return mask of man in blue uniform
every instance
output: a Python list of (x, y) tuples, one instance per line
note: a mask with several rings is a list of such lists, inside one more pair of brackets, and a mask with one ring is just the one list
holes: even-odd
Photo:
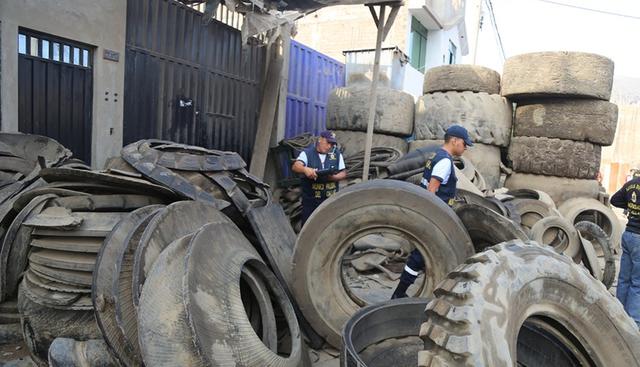
[[(433, 193), (450, 206), (453, 204), (456, 192), (456, 186), (457, 180), (454, 168), (453, 156), (461, 156), (467, 148), (473, 145), (467, 131), (464, 127), (457, 125), (452, 125), (445, 131), (445, 141), (443, 146), (436, 151), (435, 155), (426, 162), (421, 186)], [(406, 291), (415, 281), (420, 271), (425, 271), (425, 265), (423, 257), (418, 250), (414, 250), (410, 255), (400, 278), (400, 281), (392, 296), (392, 299), (407, 297)]]
[(300, 153), (293, 165), (292, 170), (297, 173), (305, 175), (302, 178), (302, 221), (303, 226), (313, 211), (325, 200), (338, 191), (338, 181), (346, 179), (346, 167), (341, 153), (336, 147), (337, 142), (334, 133), (330, 131), (325, 131), (320, 134), (316, 144), (310, 146)]
[(625, 183), (622, 188), (611, 197), (610, 203), (614, 206), (628, 210), (627, 211), (628, 222), (625, 231), (622, 236), (622, 254), (616, 295), (631, 318), (640, 326), (640, 175), (633, 175), (633, 178)]

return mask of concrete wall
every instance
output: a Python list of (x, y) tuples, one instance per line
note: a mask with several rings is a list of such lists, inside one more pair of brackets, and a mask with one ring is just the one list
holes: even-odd
[[(81, 42), (94, 46), (93, 61), (93, 77), (94, 83), (92, 121), (92, 167), (101, 168), (107, 158), (118, 154), (122, 144), (124, 70), (125, 60), (126, 0), (0, 0), (0, 69), (2, 73), (0, 80), (0, 91), (2, 97), (0, 101), (1, 131), (13, 132), (18, 131), (18, 53), (17, 48), (18, 28), (21, 27)], [(120, 53), (119, 62), (102, 59), (105, 48)], [(113, 97), (117, 93), (117, 100)]]
[[(342, 51), (364, 49), (375, 49), (377, 30), (369, 10), (365, 5), (348, 5), (346, 6), (335, 6), (321, 9), (297, 21), (297, 34), (294, 39), (314, 49), (340, 61), (345, 61)], [(383, 47), (399, 47), (405, 52), (408, 41), (408, 30), (410, 26), (409, 10), (403, 6), (399, 11), (395, 21), (386, 39), (383, 43)], [(387, 16), (391, 9), (387, 6), (386, 10)]]

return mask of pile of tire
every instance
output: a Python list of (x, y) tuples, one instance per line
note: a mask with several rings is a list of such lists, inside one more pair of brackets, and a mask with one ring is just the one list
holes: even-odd
[(601, 148), (612, 144), (615, 134), (617, 122), (617, 106), (609, 101), (613, 80), (614, 61), (600, 55), (575, 52), (540, 52), (515, 56), (505, 61), (501, 94), (516, 104), (513, 135), (509, 149), (508, 158), (514, 171), (506, 180), (505, 187), (512, 189), (536, 189), (548, 193), (557, 205), (559, 210), (573, 225), (582, 220), (593, 220), (609, 235), (616, 249), (619, 245), (622, 227), (604, 198), (596, 178), (600, 167)]
[(47, 140), (44, 146), (65, 154), (59, 156), (33, 146), (42, 138), (19, 135), (0, 145), (0, 154), (9, 156), (29, 145), (36, 162), (30, 163), (34, 171), (23, 173), (14, 169), (28, 165), (15, 158), (6, 170), (2, 211), (2, 247), (0, 251), (0, 336), (5, 343), (9, 336), (18, 333), (24, 338), (34, 363), (40, 366), (95, 366), (186, 365), (214, 366), (229, 363), (241, 363), (247, 366), (301, 366), (304, 362), (301, 328), (290, 293), (288, 263), (296, 238), (281, 207), (271, 203), (271, 194), (266, 185), (245, 170), (246, 163), (236, 154), (156, 140), (139, 141), (123, 148), (121, 155), (110, 160), (104, 171), (93, 171), (80, 162), (69, 160), (70, 152)]
[(613, 79), (614, 64), (610, 59), (596, 54), (573, 52), (540, 52), (515, 56), (506, 60), (502, 80), (501, 94), (516, 104), (513, 134), (508, 156), (514, 172), (506, 181), (505, 186), (510, 189), (530, 188), (547, 192), (557, 204), (574, 197), (588, 197), (598, 200), (599, 186), (595, 179), (600, 167), (601, 148), (612, 144), (616, 130), (618, 109), (615, 104), (609, 102)]
[[(343, 150), (343, 155), (347, 158), (365, 150), (366, 133), (369, 115), (369, 103), (371, 91), (371, 81), (362, 74), (353, 74), (349, 79), (348, 86), (335, 89), (330, 93), (327, 105), (326, 127), (335, 133), (338, 142)], [(378, 82), (377, 96), (372, 147), (379, 147), (394, 148), (405, 154), (408, 148), (408, 144), (405, 139), (413, 134), (414, 100), (410, 94), (390, 88), (388, 80), (384, 77)]]
[(409, 151), (426, 146), (441, 145), (446, 129), (453, 124), (459, 124), (467, 129), (475, 145), (463, 155), (470, 160), (483, 177), (488, 190), (500, 187), (501, 148), (509, 147), (511, 132), (513, 111), (510, 103), (500, 95), (500, 74), (493, 70), (484, 67), (471, 65), (445, 65), (429, 69), (425, 75), (423, 91), (424, 95), (418, 99), (415, 108), (414, 132), (416, 140), (410, 144)]

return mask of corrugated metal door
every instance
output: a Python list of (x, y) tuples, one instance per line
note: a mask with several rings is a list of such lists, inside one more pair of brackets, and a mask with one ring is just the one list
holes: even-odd
[(330, 91), (345, 85), (344, 68), (343, 64), (296, 41), (292, 41), (290, 52), (289, 80), (286, 110), (286, 126), (285, 137), (292, 137), (307, 132), (316, 134), (325, 129), (326, 123), (326, 107)]
[(73, 152), (74, 156), (91, 163), (91, 141), (92, 97), (93, 83), (91, 50), (89, 46), (20, 28), (18, 42), (19, 65), (18, 70), (18, 112), (19, 132), (48, 136), (57, 140)]
[(202, 13), (173, 0), (128, 0), (127, 25), (124, 122), (124, 144), (145, 138), (158, 138), (199, 145), (211, 148), (238, 152), (245, 160), (249, 161), (255, 137), (260, 97), (260, 85), (264, 56), (264, 47), (242, 45), (240, 31), (216, 20), (206, 26), (202, 24)]

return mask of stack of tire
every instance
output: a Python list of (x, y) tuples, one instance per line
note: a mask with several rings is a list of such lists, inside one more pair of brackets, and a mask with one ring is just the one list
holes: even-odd
[[(369, 103), (371, 91), (371, 82), (362, 74), (353, 74), (349, 79), (348, 87), (336, 88), (331, 92), (327, 104), (327, 112), (326, 127), (335, 132), (337, 140), (343, 148), (343, 156), (348, 157), (364, 150), (369, 114)], [(405, 139), (413, 134), (414, 99), (410, 94), (389, 88), (387, 79), (382, 77), (378, 84), (372, 147), (389, 147), (397, 149), (403, 153), (407, 152), (408, 145)]]
[(508, 189), (534, 189), (547, 192), (555, 202), (560, 212), (573, 224), (581, 220), (590, 220), (590, 213), (604, 213), (608, 223), (597, 223), (618, 243), (620, 227), (609, 207), (599, 202), (600, 186), (595, 179), (600, 167), (601, 147), (612, 145), (617, 123), (617, 106), (609, 101), (613, 79), (614, 64), (610, 59), (596, 54), (573, 52), (540, 52), (515, 56), (505, 61), (501, 90), (502, 95), (518, 105), (515, 110), (514, 127), (508, 157), (514, 172), (504, 183)]
[(415, 107), (415, 117), (414, 128), (416, 140), (410, 144), (409, 151), (429, 145), (441, 144), (446, 129), (453, 124), (459, 124), (468, 130), (474, 145), (465, 155), (475, 166), (484, 178), (489, 188), (499, 188), (500, 180), (501, 149), (509, 146), (512, 123), (512, 105), (500, 95), (500, 75), (493, 70), (483, 67), (471, 65), (446, 65), (429, 69), (425, 75), (424, 84), (424, 96), (419, 98)]

